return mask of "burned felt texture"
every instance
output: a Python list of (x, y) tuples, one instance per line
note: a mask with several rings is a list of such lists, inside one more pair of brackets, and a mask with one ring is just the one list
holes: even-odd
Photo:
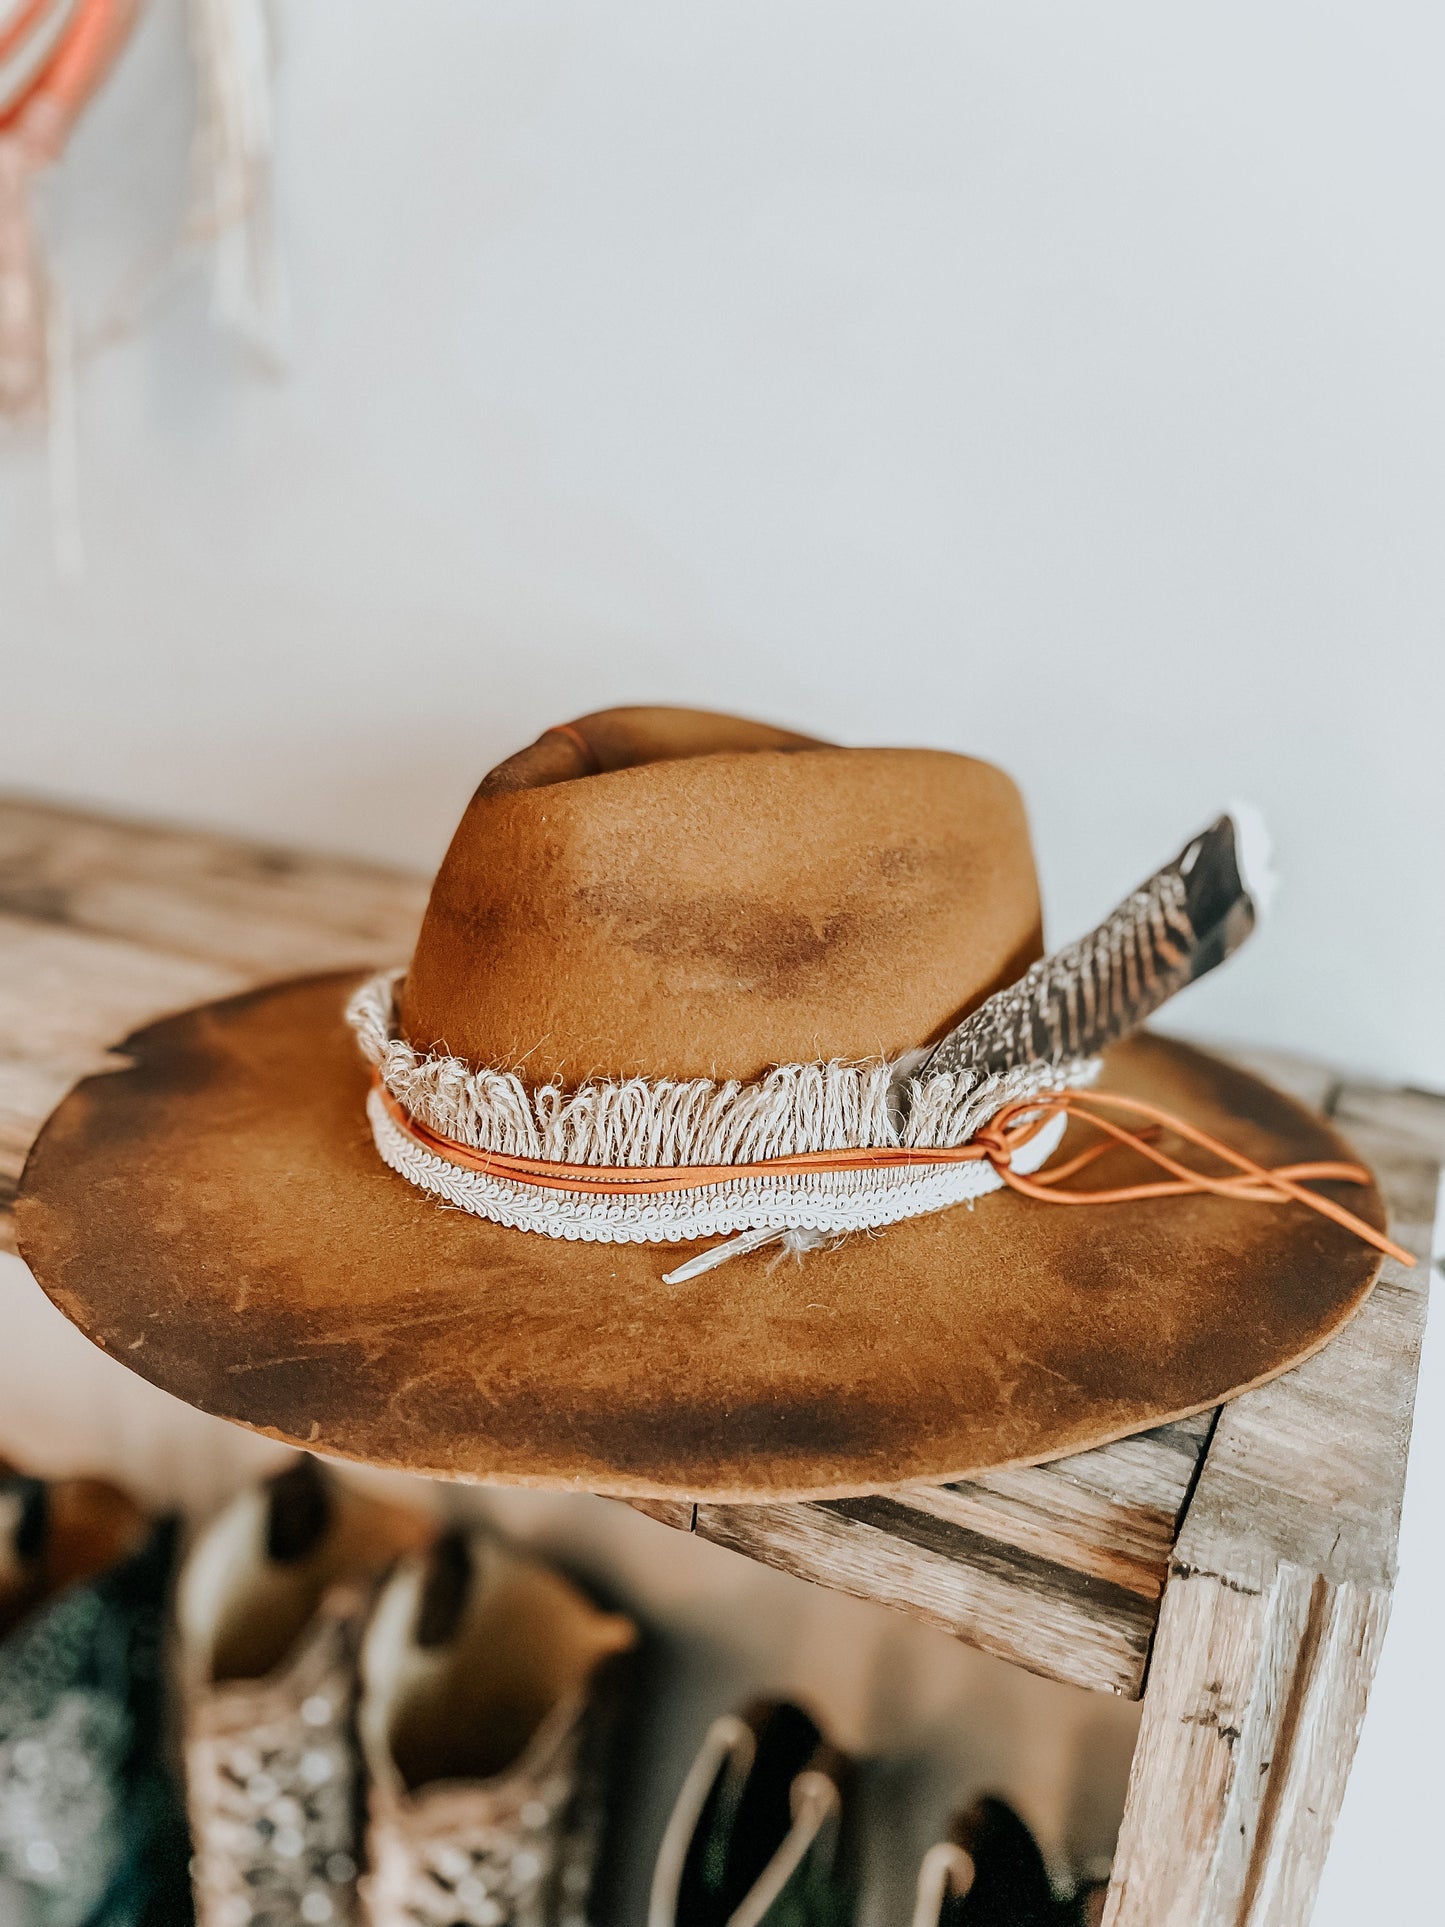
[[(1018, 978), (1042, 952), (1039, 899), (1023, 804), (1011, 779), (984, 762), (938, 752), (773, 746), (774, 730), (756, 747), (733, 747), (745, 725), (673, 711), (618, 712), (653, 719), (644, 751), (724, 725), (714, 749), (579, 776), (582, 753), (570, 736), (552, 734), (479, 788), (441, 866), (401, 997), (401, 1031), (413, 1046), (572, 1085), (594, 1076), (755, 1078), (775, 1064), (892, 1057), (935, 1038), (978, 1000)], [(585, 718), (574, 727), (581, 741), (607, 738), (607, 719)]]
[[(380, 1165), (363, 1116), (366, 1075), (340, 1013), (362, 969), (243, 996), (162, 1021), (127, 1042), (132, 1067), (85, 1080), (52, 1117), (29, 1160), (17, 1209), (22, 1250), (49, 1295), (92, 1338), (158, 1384), (201, 1407), (326, 1451), (448, 1476), (719, 1500), (841, 1495), (1076, 1451), (1204, 1406), (1284, 1369), (1319, 1346), (1363, 1299), (1380, 1262), (1370, 1247), (1305, 1209), (1195, 1197), (1079, 1210), (1001, 1194), (769, 1268), (765, 1257), (738, 1260), (679, 1290), (660, 1276), (689, 1246), (604, 1246), (517, 1233), (439, 1206)], [(1109, 1054), (1104, 1085), (1153, 1099), (1266, 1163), (1349, 1156), (1332, 1129), (1262, 1083), (1174, 1042), (1142, 1037)], [(1331, 1185), (1329, 1193), (1378, 1226), (1385, 1210), (1375, 1190)], [(1123, 1154), (1102, 1167), (1101, 1184), (1139, 1177)]]

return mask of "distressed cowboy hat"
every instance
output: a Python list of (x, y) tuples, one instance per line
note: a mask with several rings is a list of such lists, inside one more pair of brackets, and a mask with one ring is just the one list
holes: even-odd
[(739, 1500), (853, 1494), (1065, 1454), (1200, 1409), (1282, 1371), (1323, 1344), (1367, 1294), (1388, 1241), (1379, 1191), (1329, 1125), (1254, 1077), (1137, 1026), (1167, 997), (1234, 949), (1255, 922), (1233, 821), (1222, 817), (1080, 942), (1046, 957), (1025, 808), (1011, 779), (982, 761), (935, 751), (838, 747), (729, 717), (648, 707), (604, 712), (552, 730), (483, 779), (442, 862), (410, 963), (286, 982), (168, 1017), (125, 1040), (126, 1068), (85, 1079), (60, 1105), (31, 1153), (17, 1206), (21, 1247), (46, 1292), (93, 1338), (190, 1403), (317, 1450), (445, 1476), (646, 1496)]

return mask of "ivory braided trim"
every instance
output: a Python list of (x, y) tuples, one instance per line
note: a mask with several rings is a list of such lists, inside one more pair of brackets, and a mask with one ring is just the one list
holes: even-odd
[[(587, 1081), (570, 1092), (555, 1083), (529, 1089), (515, 1073), (474, 1067), (452, 1056), (420, 1054), (396, 1033), (395, 988), (404, 973), (398, 969), (371, 978), (352, 998), (346, 1016), (383, 1086), (407, 1113), (436, 1132), (476, 1149), (575, 1164), (636, 1167), (753, 1163), (802, 1151), (855, 1147), (960, 1145), (1007, 1102), (1093, 1082), (1099, 1061), (1037, 1062), (984, 1078), (968, 1071), (945, 1071), (920, 1080), (908, 1075), (909, 1058), (853, 1065), (838, 1062), (780, 1066), (755, 1082), (631, 1078)], [(386, 1164), (416, 1186), (471, 1214), (548, 1236), (606, 1242), (675, 1242), (758, 1229), (804, 1229), (827, 1234), (876, 1228), (974, 1199), (1001, 1187), (1003, 1181), (987, 1161), (754, 1177), (649, 1198), (543, 1191), (512, 1179), (467, 1171), (426, 1149), (397, 1125), (374, 1090), (366, 1106), (376, 1148)], [(1014, 1156), (1015, 1169), (1031, 1173), (1053, 1153), (1066, 1123), (1060, 1117)]]
[[(756, 1229), (805, 1230), (834, 1234), (877, 1228), (977, 1198), (1002, 1186), (1003, 1181), (987, 1161), (854, 1172), (803, 1173), (771, 1179), (751, 1178), (718, 1183), (692, 1192), (640, 1198), (545, 1191), (510, 1180), (465, 1170), (426, 1150), (397, 1126), (374, 1090), (366, 1105), (376, 1147), (384, 1161), (412, 1184), (461, 1209), (513, 1228), (574, 1240), (623, 1243), (680, 1242)], [(1038, 1168), (1057, 1147), (1067, 1121), (1060, 1115), (1013, 1157), (1014, 1168), (1026, 1174)]]

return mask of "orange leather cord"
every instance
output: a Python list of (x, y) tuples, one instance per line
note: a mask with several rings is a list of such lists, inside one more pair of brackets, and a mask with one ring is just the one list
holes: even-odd
[[(1057, 1205), (1099, 1205), (1196, 1194), (1265, 1203), (1300, 1203), (1335, 1222), (1407, 1267), (1417, 1262), (1411, 1254), (1343, 1206), (1305, 1187), (1310, 1182), (1371, 1183), (1370, 1172), (1358, 1164), (1324, 1160), (1268, 1168), (1160, 1107), (1118, 1094), (1068, 1090), (1006, 1104), (966, 1145), (954, 1147), (858, 1147), (797, 1153), (747, 1164), (631, 1167), (573, 1165), (472, 1148), (434, 1131), (409, 1115), (377, 1078), (376, 1087), (391, 1119), (422, 1148), (460, 1168), (541, 1188), (593, 1195), (648, 1196), (700, 1188), (744, 1178), (988, 1160), (1005, 1184), (1025, 1196)], [(1061, 1113), (1088, 1122), (1111, 1140), (1087, 1150), (1052, 1170), (1026, 1177), (1012, 1168), (1012, 1157)], [(1063, 1181), (1117, 1145), (1136, 1152), (1170, 1175), (1163, 1179), (1105, 1190), (1075, 1191), (1060, 1188)], [(1233, 1167), (1217, 1175), (1185, 1165), (1160, 1148), (1157, 1140), (1166, 1131)], [(1132, 1130), (1106, 1115), (1110, 1108), (1146, 1120), (1143, 1130)]]

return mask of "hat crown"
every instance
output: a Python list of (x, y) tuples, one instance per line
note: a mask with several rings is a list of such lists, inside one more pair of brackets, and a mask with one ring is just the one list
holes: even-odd
[(557, 729), (492, 772), (474, 794), (436, 878), (400, 1003), (401, 1032), (414, 1047), (521, 1074), (529, 1084), (603, 1077), (755, 1078), (775, 1064), (894, 1057), (932, 1039), (1042, 954), (1039, 896), (1023, 803), (1012, 780), (985, 762), (934, 750), (843, 749), (735, 718), (684, 709), (604, 711)]

